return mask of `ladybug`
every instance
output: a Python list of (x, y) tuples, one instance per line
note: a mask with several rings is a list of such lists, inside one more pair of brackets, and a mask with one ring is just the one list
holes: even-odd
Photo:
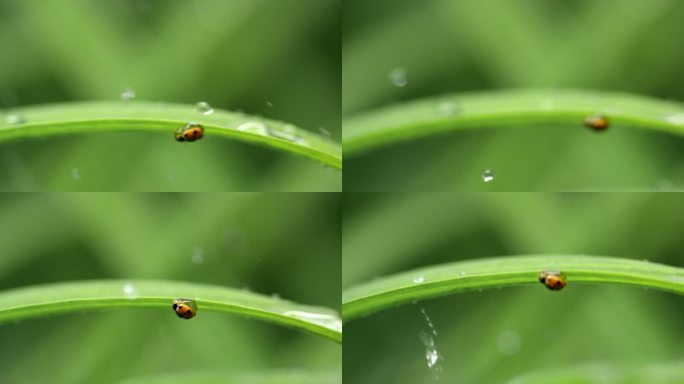
[(539, 281), (543, 284), (550, 290), (558, 291), (564, 288), (567, 284), (565, 276), (562, 271), (556, 271), (548, 270), (540, 272), (538, 277)]
[(584, 125), (589, 128), (593, 129), (593, 130), (598, 132), (606, 130), (609, 126), (609, 120), (605, 116), (601, 115), (594, 115), (584, 118)]
[(202, 138), (204, 133), (204, 128), (200, 124), (196, 123), (190, 122), (183, 127), (176, 130), (175, 133), (175, 139), (180, 142), (187, 141), (191, 142), (198, 140)]
[(173, 310), (175, 311), (178, 317), (185, 319), (191, 319), (197, 315), (197, 306), (194, 300), (181, 298), (173, 299), (172, 306)]

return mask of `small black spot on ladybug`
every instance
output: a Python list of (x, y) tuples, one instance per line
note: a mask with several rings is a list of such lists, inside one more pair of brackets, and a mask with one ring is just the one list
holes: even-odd
[(190, 313), (191, 315), (192, 311), (188, 309), (185, 313), (189, 315)]
[(173, 303), (172, 307), (175, 311), (177, 307), (177, 304), (175, 303)]

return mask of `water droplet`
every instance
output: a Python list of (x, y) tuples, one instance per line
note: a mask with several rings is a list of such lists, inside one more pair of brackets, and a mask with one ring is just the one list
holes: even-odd
[(397, 87), (403, 87), (407, 85), (408, 81), (407, 77), (408, 73), (406, 69), (401, 67), (396, 67), (391, 70), (389, 74), (389, 78), (392, 84)]
[(444, 102), (440, 104), (439, 103), (438, 110), (439, 114), (443, 116), (450, 116), (455, 114), (459, 112), (459, 108), (458, 107), (455, 103), (451, 102)]
[(436, 336), (437, 335), (437, 331), (433, 324), (424, 307), (421, 308), (421, 313), (422, 313), (427, 323), (433, 334), (434, 335)]
[(424, 276), (420, 275), (422, 276), (418, 276), (413, 279), (413, 282), (416, 283), (423, 283), (425, 280)]
[(512, 356), (517, 355), (521, 348), (522, 341), (518, 333), (512, 330), (506, 330), (498, 335), (497, 342), (497, 347), (500, 353), (507, 356)]
[(437, 349), (433, 338), (430, 334), (421, 331), (418, 335), (421, 341), (425, 348), (425, 357), (428, 368), (433, 372), (433, 375), (436, 380), (439, 379), (440, 374), (442, 370), (441, 364), (442, 358)]
[(266, 101), (266, 104), (267, 106), (272, 108), (273, 107), (273, 103), (272, 103), (268, 101)]
[(342, 331), (342, 322), (340, 318), (334, 315), (329, 314), (313, 313), (306, 312), (302, 311), (285, 311), (284, 315), (320, 325), (340, 332)]
[(318, 130), (320, 133), (327, 137), (330, 137), (331, 135), (329, 131), (322, 127), (319, 127)]
[(77, 168), (73, 168), (71, 171), (71, 176), (73, 180), (77, 181), (81, 179), (82, 177), (80, 170)]
[(283, 129), (278, 131), (274, 130), (268, 131), (271, 136), (286, 140), (292, 142), (300, 144), (305, 144), (303, 139), (296, 135), (294, 129), (288, 129), (288, 126), (284, 126)]
[(204, 261), (204, 251), (202, 247), (194, 247), (192, 253), (191, 262), (196, 265), (202, 264)]
[(680, 125), (684, 125), (684, 112), (680, 112), (682, 113), (677, 113), (669, 116), (665, 119), (669, 122), (673, 124)]
[(261, 135), (265, 135), (269, 133), (268, 127), (264, 123), (257, 121), (249, 121), (238, 125), (237, 129), (241, 131), (259, 134)]
[(16, 114), (10, 114), (6, 116), (5, 120), (6, 124), (13, 125), (19, 125), (25, 123), (25, 119), (22, 115)]
[(137, 287), (132, 283), (128, 282), (124, 284), (123, 288), (123, 292), (125, 296), (129, 299), (134, 299), (138, 297), (139, 293)]
[(204, 115), (208, 115), (212, 114), (215, 110), (206, 102), (202, 101), (197, 103), (195, 107), (195, 111)]
[(135, 92), (130, 88), (126, 88), (121, 94), (120, 96), (121, 100), (126, 101), (128, 101), (134, 99), (136, 96)]
[(486, 183), (488, 183), (494, 180), (494, 173), (492, 170), (488, 169), (487, 169), (483, 172), (482, 176), (482, 180)]
[(460, 271), (459, 274), (460, 277), (462, 277), (466, 276), (467, 273), (464, 271)]

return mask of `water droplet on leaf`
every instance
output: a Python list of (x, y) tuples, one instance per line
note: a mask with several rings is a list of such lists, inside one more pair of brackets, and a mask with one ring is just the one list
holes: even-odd
[(206, 102), (202, 101), (197, 103), (195, 107), (195, 111), (202, 114), (203, 115), (208, 115), (212, 114), (215, 110)]
[(494, 173), (492, 170), (488, 169), (487, 169), (483, 172), (482, 176), (482, 180), (486, 183), (492, 182), (494, 179)]
[(16, 114), (10, 114), (6, 116), (5, 120), (6, 124), (13, 125), (19, 125), (25, 123), (25, 119), (22, 115)]
[(389, 74), (389, 78), (392, 84), (397, 87), (403, 87), (407, 85), (408, 81), (408, 73), (406, 69), (401, 67), (397, 67), (392, 69)]
[(121, 100), (126, 101), (128, 101), (134, 99), (136, 96), (135, 92), (130, 88), (126, 88), (121, 94), (120, 96)]
[(123, 292), (126, 297), (130, 299), (134, 299), (138, 297), (139, 293), (137, 287), (132, 283), (129, 282), (124, 284), (123, 288)]
[(425, 280), (424, 276), (420, 275), (422, 276), (418, 276), (413, 279), (413, 282), (416, 283), (423, 283)]

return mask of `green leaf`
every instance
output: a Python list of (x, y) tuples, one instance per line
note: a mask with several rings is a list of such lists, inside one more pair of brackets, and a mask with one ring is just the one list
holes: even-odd
[(141, 281), (107, 280), (59, 283), (9, 290), (0, 293), (0, 322), (35, 317), (39, 316), (118, 307), (139, 308), (159, 308), (167, 311), (169, 316), (176, 316), (171, 307), (173, 298), (188, 298), (196, 301), (198, 308), (197, 318), (188, 321), (201, 321), (201, 314), (207, 311), (232, 313), (294, 328), (341, 342), (341, 322), (335, 311), (327, 308), (307, 306), (242, 290), (183, 282), (155, 280)]
[(464, 261), (422, 268), (382, 278), (344, 290), (343, 295), (343, 320), (348, 321), (393, 306), (463, 291), (518, 285), (537, 285), (539, 289), (547, 289), (538, 282), (538, 274), (545, 270), (559, 270), (566, 274), (568, 286), (563, 289), (572, 289), (573, 284), (585, 282), (625, 284), (663, 290), (684, 295), (684, 269), (654, 263), (617, 258), (593, 256), (558, 255), (545, 255), (543, 256), (515, 256)]
[(449, 131), (490, 126), (504, 126), (546, 123), (574, 125), (581, 129), (585, 117), (598, 114), (606, 116), (612, 122), (609, 130), (627, 126), (637, 126), (684, 135), (684, 104), (671, 102), (636, 95), (590, 91), (564, 91), (516, 90), (450, 95), (399, 104), (365, 114), (345, 119), (343, 143), (345, 154), (354, 154), (392, 143)]
[(588, 364), (564, 368), (546, 369), (524, 374), (506, 382), (508, 384), (564, 384), (568, 383), (577, 384), (612, 383), (632, 383), (671, 384), (684, 382), (684, 365), (680, 362), (672, 363), (646, 364), (615, 365), (607, 364)]
[(312, 372), (296, 371), (280, 372), (275, 371), (271, 372), (239, 373), (177, 373), (160, 376), (152, 376), (126, 380), (119, 384), (151, 384), (158, 383), (162, 384), (183, 383), (221, 384), (226, 383), (255, 384), (334, 384), (341, 383), (341, 375), (336, 375)]
[[(189, 122), (201, 123), (205, 130), (205, 137), (201, 140), (211, 140), (213, 136), (227, 137), (250, 143), (263, 145), (312, 159), (338, 169), (342, 168), (341, 149), (338, 144), (324, 137), (286, 123), (240, 113), (216, 110), (211, 115), (204, 115), (196, 111), (193, 106), (177, 104), (134, 101), (126, 102), (85, 102), (28, 107), (2, 111), (0, 115), (0, 142), (22, 138), (109, 131), (142, 131), (163, 132), (166, 140), (174, 140), (174, 132)], [(178, 145), (202, 145), (201, 141), (194, 143), (178, 143)]]

